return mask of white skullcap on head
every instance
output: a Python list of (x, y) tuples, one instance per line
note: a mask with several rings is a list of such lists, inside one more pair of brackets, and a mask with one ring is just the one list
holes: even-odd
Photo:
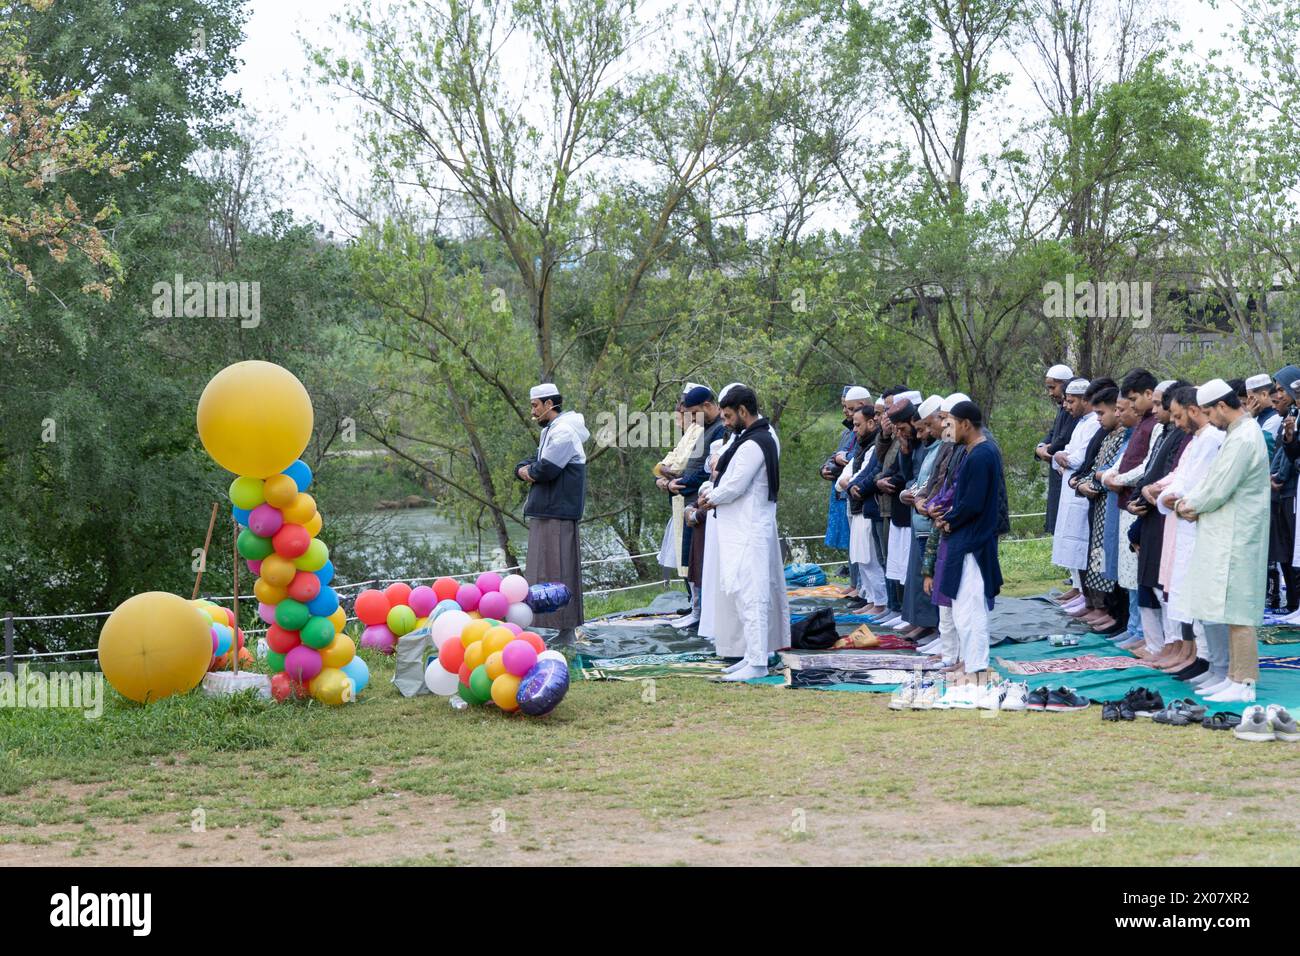
[(719, 404), (722, 402), (733, 388), (741, 388), (745, 387), (741, 382), (733, 382), (724, 387), (718, 397)]
[(886, 403), (883, 397), (878, 397), (875, 399), (874, 406), (877, 408), (886, 408)]
[(1090, 383), (1086, 378), (1075, 378), (1068, 383), (1065, 389), (1066, 395), (1085, 395)]
[(870, 401), (872, 397), (868, 389), (861, 386), (851, 386), (843, 397), (845, 401)]
[(1074, 377), (1072, 370), (1067, 366), (1063, 364), (1056, 364), (1047, 370), (1046, 377), (1062, 381), (1068, 381)]
[(1158, 393), (1164, 393), (1169, 387), (1173, 385), (1175, 380), (1163, 380), (1156, 385), (1154, 391)]
[(1228, 395), (1235, 394), (1234, 389), (1223, 379), (1215, 378), (1198, 387), (1196, 399), (1198, 405), (1203, 406), (1214, 403)]
[(927, 398), (919, 405), (918, 412), (919, 417), (923, 419), (929, 417), (939, 411), (942, 405), (943, 399), (937, 395), (932, 395)]
[(1271, 384), (1272, 378), (1267, 374), (1261, 373), (1250, 377), (1245, 380), (1245, 385), (1248, 391), (1252, 391), (1258, 389), (1263, 388)]
[(969, 396), (960, 392), (956, 392), (944, 399), (941, 405), (941, 410), (946, 413), (951, 412), (954, 407), (961, 402), (970, 400)]
[(529, 396), (530, 400), (541, 399), (560, 395), (558, 388), (552, 383), (542, 383), (530, 389)]
[(914, 390), (910, 390), (902, 393), (897, 397), (905, 399), (912, 403), (919, 406), (923, 401), (923, 396), (921, 392)]

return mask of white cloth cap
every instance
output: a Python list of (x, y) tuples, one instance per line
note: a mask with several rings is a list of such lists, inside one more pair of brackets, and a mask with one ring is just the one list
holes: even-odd
[(1271, 376), (1265, 373), (1261, 373), (1250, 377), (1245, 380), (1245, 384), (1248, 391), (1252, 391), (1258, 389), (1263, 388), (1271, 384), (1272, 380)]
[(1214, 403), (1228, 395), (1235, 393), (1232, 387), (1223, 379), (1215, 378), (1198, 387), (1196, 399), (1198, 405), (1203, 406)]
[(724, 387), (718, 396), (718, 402), (721, 403), (727, 396), (731, 389), (739, 387), (745, 387), (742, 382), (733, 382)]
[(552, 383), (543, 383), (531, 388), (529, 394), (530, 400), (541, 399), (560, 395), (558, 388)]
[(844, 396), (844, 401), (870, 401), (872, 397), (868, 389), (861, 386), (851, 386)]
[(932, 395), (927, 398), (919, 405), (918, 412), (919, 417), (923, 419), (929, 417), (939, 411), (944, 400), (938, 395)]
[(971, 400), (965, 393), (958, 392), (950, 395), (941, 403), (941, 410), (946, 413), (951, 412), (954, 407), (961, 402)]
[(1072, 370), (1067, 366), (1063, 364), (1056, 364), (1047, 370), (1046, 377), (1061, 381), (1068, 381), (1074, 377)]
[(907, 400), (913, 404), (919, 406), (923, 401), (923, 396), (921, 392), (914, 390), (910, 390), (901, 394), (899, 397)]
[(883, 397), (878, 397), (875, 399), (874, 406), (877, 408), (885, 408), (886, 404)]
[(1089, 380), (1082, 378), (1075, 378), (1068, 383), (1065, 389), (1066, 395), (1085, 395), (1090, 384)]
[(1175, 380), (1163, 380), (1157, 384), (1154, 390), (1157, 393), (1164, 393), (1172, 384), (1173, 386)]

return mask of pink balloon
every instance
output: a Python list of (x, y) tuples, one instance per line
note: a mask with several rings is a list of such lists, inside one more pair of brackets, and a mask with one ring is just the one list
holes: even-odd
[(293, 681), (308, 682), (318, 675), (323, 668), (323, 662), (318, 651), (306, 645), (301, 644), (291, 649), (285, 656), (285, 671)]
[(523, 576), (518, 574), (511, 574), (502, 579), (499, 589), (506, 597), (510, 603), (519, 603), (527, 598), (529, 591), (529, 584)]
[(368, 647), (379, 651), (385, 654), (390, 654), (394, 653), (397, 641), (397, 637), (389, 629), (386, 624), (378, 624), (366, 627), (363, 633), (361, 643), (363, 647)]
[(250, 513), (249, 522), (249, 529), (255, 534), (261, 537), (271, 537), (280, 530), (284, 523), (283, 516), (281, 512), (270, 504), (264, 503), (254, 508)]
[(522, 678), (537, 662), (537, 652), (528, 641), (521, 640), (515, 640), (506, 645), (502, 652), (502, 663), (508, 673)]
[(258, 560), (248, 560), (246, 563), (249, 571), (255, 575), (260, 575), (262, 563), (260, 559)]
[(512, 622), (504, 622), (502, 626), (508, 629), (517, 636), (521, 634), (523, 630), (520, 626)]
[(430, 614), (438, 601), (436, 594), (431, 587), (422, 585), (412, 590), (407, 603), (415, 613), (418, 618), (423, 618)]
[(275, 623), (275, 607), (259, 601), (258, 610), (258, 614), (261, 620), (269, 625)]
[(502, 580), (499, 575), (493, 572), (484, 572), (478, 576), (475, 583), (479, 590), (484, 594), (499, 591)]
[(458, 590), (456, 598), (457, 602), (464, 611), (468, 612), (478, 609), (482, 595), (478, 587), (467, 583), (461, 585)]
[(499, 620), (503, 620), (509, 608), (509, 603), (505, 596), (498, 591), (492, 591), (482, 595), (478, 605), (478, 610), (483, 617)]

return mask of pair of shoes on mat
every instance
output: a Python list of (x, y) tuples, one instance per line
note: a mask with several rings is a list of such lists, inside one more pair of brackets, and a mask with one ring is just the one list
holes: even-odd
[(1042, 686), (1027, 694), (1025, 701), (1025, 709), (1030, 711), (1065, 712), (1075, 712), (1087, 709), (1092, 703), (1089, 698), (1078, 695), (1073, 689), (1064, 686), (1053, 688)]
[[(1120, 715), (1118, 719), (1130, 720), (1136, 717), (1151, 718), (1159, 711), (1165, 709), (1165, 703), (1160, 693), (1151, 691), (1144, 687), (1136, 687), (1129, 690), (1120, 701), (1115, 702), (1119, 705)], [(1131, 712), (1132, 716), (1127, 716), (1125, 711)]]
[(1283, 706), (1271, 703), (1267, 708), (1257, 704), (1248, 708), (1244, 711), (1238, 724), (1233, 729), (1234, 735), (1240, 739), (1255, 742), (1278, 741), (1296, 742), (1300, 741), (1300, 733), (1295, 720)]

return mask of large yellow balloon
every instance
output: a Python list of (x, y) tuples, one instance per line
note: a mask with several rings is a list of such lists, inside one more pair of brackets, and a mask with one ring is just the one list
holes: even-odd
[(312, 433), (313, 411), (310, 398), (304, 386), (291, 372), (275, 364), (262, 361), (245, 361), (227, 367), (210, 380), (198, 402), (197, 425), (203, 446), (218, 464), (237, 475), (264, 478), (280, 473), (297, 459), (306, 447)]
[(98, 654), (100, 665), (106, 679), (122, 695), (137, 702), (145, 703), (192, 690), (202, 679), (212, 659), (211, 621), (203, 611), (179, 596), (162, 592), (147, 592), (129, 598), (115, 609), (104, 624), (99, 637)]

